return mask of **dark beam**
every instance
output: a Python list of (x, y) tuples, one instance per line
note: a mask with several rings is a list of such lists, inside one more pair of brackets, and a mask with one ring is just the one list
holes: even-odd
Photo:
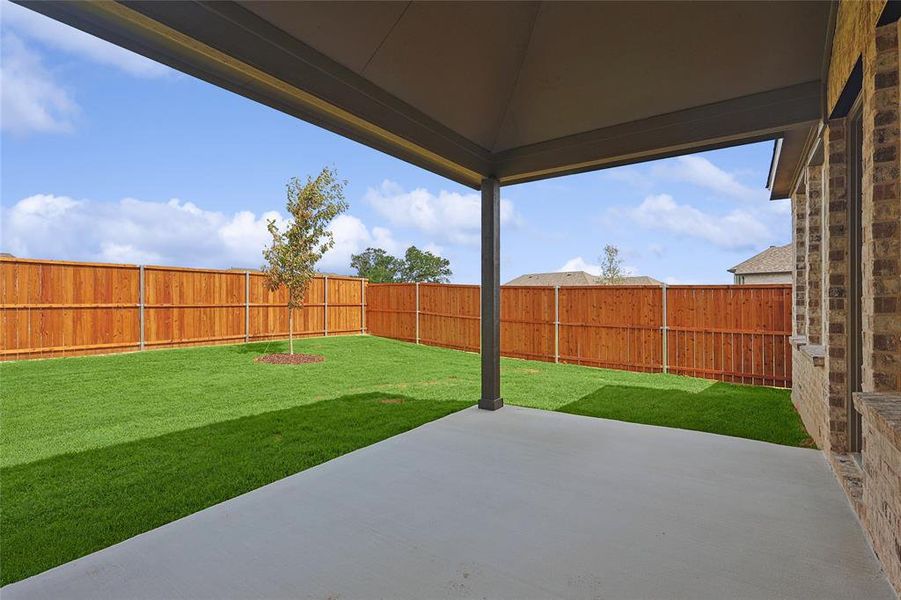
[(481, 186), (481, 339), (481, 374), (482, 382), (479, 409), (496, 410), (503, 406), (500, 390), (500, 289), (499, 266), (500, 244), (499, 239), (500, 211), (500, 189), (498, 181), (493, 178), (483, 179)]
[(821, 117), (821, 86), (818, 80), (802, 84), (666, 114), (527, 146), (512, 149), (496, 154), (494, 158), (494, 169), (503, 186), (569, 174), (618, 166), (781, 137), (784, 130), (818, 121)]

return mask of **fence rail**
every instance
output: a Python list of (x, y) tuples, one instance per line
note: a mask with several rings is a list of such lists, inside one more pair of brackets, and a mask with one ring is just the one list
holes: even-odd
[[(221, 270), (1, 258), (0, 263), (0, 360), (132, 351), (143, 349), (283, 338), (288, 336), (287, 290), (270, 291), (261, 273), (236, 270)], [(294, 333), (297, 337), (362, 333), (364, 329), (366, 281), (358, 278), (328, 276), (315, 278), (307, 292), (308, 305), (294, 313)]]
[[(791, 285), (711, 286), (673, 286), (501, 287), (501, 351), (504, 356), (648, 372), (667, 372), (732, 382), (791, 387), (791, 357), (789, 341), (791, 326)], [(479, 351), (479, 286), (428, 284), (371, 284), (367, 286), (367, 329), (373, 335), (463, 350)]]

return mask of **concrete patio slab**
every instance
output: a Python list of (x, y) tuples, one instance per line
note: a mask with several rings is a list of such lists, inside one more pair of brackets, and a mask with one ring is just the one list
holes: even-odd
[(653, 427), (508, 406), (494, 413), (469, 409), (290, 477), (3, 589), (3, 600), (27, 598), (737, 598), (894, 598), (841, 490), (819, 452), (695, 432)]

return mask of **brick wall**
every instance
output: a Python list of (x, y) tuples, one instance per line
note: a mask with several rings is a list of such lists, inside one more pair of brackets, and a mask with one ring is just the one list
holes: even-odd
[(824, 201), (826, 212), (825, 242), (827, 261), (824, 275), (827, 299), (825, 308), (826, 348), (825, 368), (828, 380), (826, 388), (830, 437), (829, 448), (832, 452), (848, 452), (848, 390), (847, 341), (849, 263), (848, 210), (848, 156), (846, 119), (839, 119), (828, 122), (824, 134), (825, 171), (828, 179), (827, 197)]
[(901, 594), (901, 341), (901, 97), (899, 56), (901, 52), (901, 23), (876, 26), (885, 3), (879, 0), (870, 2), (843, 1), (839, 6), (827, 84), (827, 110), (831, 112), (858, 58), (863, 64), (862, 106), (861, 240), (862, 389), (853, 399), (862, 421), (862, 468), (849, 454), (849, 382), (848, 378), (850, 293), (849, 215), (851, 182), (848, 177), (850, 141), (848, 123), (845, 117), (823, 122), (823, 165), (807, 165), (792, 196), (795, 268), (792, 400), (810, 434), (824, 452), (851, 501), (893, 587)]
[(863, 415), (864, 433), (863, 461), (864, 481), (861, 502), (863, 507), (860, 512), (863, 523), (869, 534), (874, 551), (880, 559), (888, 577), (897, 590), (901, 589), (901, 519), (901, 394), (887, 393), (864, 393), (855, 395), (855, 404)]
[(819, 448), (828, 453), (831, 446), (829, 430), (828, 408), (825, 391), (826, 386), (825, 369), (821, 366), (814, 365), (815, 359), (802, 351), (795, 349), (792, 353), (793, 380), (791, 398), (807, 430)]
[(899, 132), (899, 27), (897, 23), (876, 29), (875, 43), (869, 45), (864, 67), (867, 102), (874, 118), (865, 120), (866, 163), (863, 201), (864, 263), (867, 267), (864, 271), (864, 356), (871, 358), (864, 363), (864, 390), (895, 391), (901, 390), (901, 270), (901, 141)]
[(801, 184), (792, 197), (794, 264), (794, 319), (794, 336), (806, 336), (807, 327), (806, 306), (806, 286), (807, 224), (806, 217), (807, 213), (806, 188)]
[(854, 0), (844, 0), (839, 3), (837, 12), (827, 82), (827, 112), (831, 113), (857, 60), (873, 33), (874, 26), (883, 10), (887, 0), (864, 1)]
[(807, 335), (810, 344), (819, 345), (822, 340), (822, 264), (823, 260), (822, 251), (822, 198), (823, 168), (820, 163), (806, 168), (807, 190)]

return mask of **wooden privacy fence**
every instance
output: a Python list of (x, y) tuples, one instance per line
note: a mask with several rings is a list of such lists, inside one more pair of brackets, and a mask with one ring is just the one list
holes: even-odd
[[(789, 340), (791, 325), (791, 285), (719, 286), (663, 286), (501, 287), (501, 353), (506, 356), (646, 372), (667, 372), (732, 382), (791, 387), (791, 357)], [(474, 351), (480, 350), (479, 311), (479, 286), (428, 284), (370, 284), (367, 288), (367, 330), (374, 335), (439, 346)]]
[[(1, 258), (0, 269), (0, 360), (132, 351), (147, 348), (235, 342), (288, 337), (287, 290), (270, 291), (261, 273), (235, 270), (218, 270)], [(327, 276), (314, 278), (307, 295), (307, 305), (294, 314), (294, 336), (303, 336), (361, 333), (365, 330), (365, 279)]]
[[(791, 287), (787, 285), (755, 286), (666, 286), (506, 287), (501, 288), (501, 350), (505, 356), (647, 372), (668, 372), (733, 382), (790, 387), (791, 383), (790, 345)], [(263, 274), (251, 272), (1, 258), (0, 263), (0, 360), (130, 351), (150, 348), (287, 338), (287, 291), (269, 292)], [(294, 335), (303, 336), (362, 333), (470, 351), (480, 350), (480, 302), (478, 286), (431, 284), (368, 284), (362, 278), (317, 277), (310, 286), (306, 307), (295, 314)]]

